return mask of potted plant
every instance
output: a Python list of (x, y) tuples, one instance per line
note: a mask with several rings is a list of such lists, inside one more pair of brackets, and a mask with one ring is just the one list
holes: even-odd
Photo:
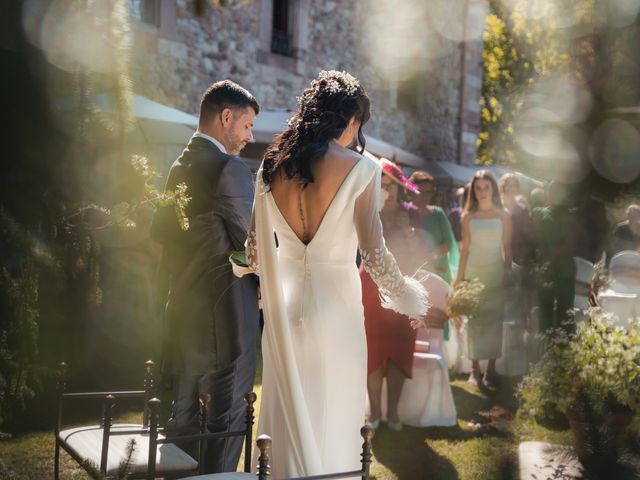
[(640, 411), (640, 321), (634, 322), (628, 330), (613, 324), (613, 315), (591, 307), (587, 312), (590, 320), (576, 324), (574, 332), (563, 328), (551, 329), (542, 335), (542, 357), (520, 384), (517, 392), (524, 414), (540, 418), (554, 410), (565, 415), (570, 425), (576, 450), (585, 467), (598, 471), (606, 470), (617, 462), (620, 443), (626, 428)]

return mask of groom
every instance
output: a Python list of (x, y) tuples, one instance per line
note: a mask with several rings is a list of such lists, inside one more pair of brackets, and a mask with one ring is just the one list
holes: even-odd
[[(200, 394), (211, 394), (211, 402), (208, 409), (207, 428), (209, 432), (239, 431), (244, 428), (244, 394), (252, 390), (256, 366), (255, 342), (258, 323), (257, 284), (248, 275), (239, 280), (232, 273), (227, 255), (228, 250), (243, 250), (250, 223), (253, 198), (253, 180), (249, 167), (237, 156), (245, 145), (253, 140), (252, 127), (260, 105), (247, 90), (228, 80), (212, 84), (202, 96), (198, 129), (171, 168), (165, 185), (168, 192), (184, 181), (187, 186), (187, 196), (191, 197), (186, 209), (189, 227), (186, 231), (180, 230), (174, 206), (160, 207), (151, 226), (151, 236), (163, 245), (162, 269), (169, 275), (169, 290), (165, 312), (164, 371), (174, 375), (174, 398), (172, 415), (167, 425), (167, 431), (177, 434), (198, 433), (198, 398)], [(242, 437), (208, 441), (204, 472), (211, 473), (236, 470), (243, 443)]]

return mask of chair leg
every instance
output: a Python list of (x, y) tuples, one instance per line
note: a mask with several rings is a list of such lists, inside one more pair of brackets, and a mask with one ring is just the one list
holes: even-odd
[(103, 429), (102, 448), (101, 450), (100, 473), (106, 477), (107, 469), (108, 453), (109, 445), (110, 431), (112, 424), (112, 410), (115, 404), (116, 398), (110, 394), (104, 397), (104, 416), (102, 420)]
[(375, 430), (369, 425), (364, 425), (360, 431), (361, 435), (364, 440), (362, 447), (362, 455), (361, 453), (362, 461), (362, 471), (363, 473), (361, 479), (364, 480), (370, 480), (370, 468), (372, 461), (372, 447), (371, 440), (375, 434)]
[(161, 401), (155, 397), (149, 400), (148, 405), (150, 413), (149, 422), (150, 420), (149, 431), (149, 441), (148, 464), (148, 479), (152, 480), (156, 478), (156, 458), (158, 434), (158, 414)]
[(245, 400), (247, 404), (245, 419), (246, 432), (245, 441), (245, 452), (244, 471), (249, 474), (251, 470), (252, 452), (252, 442), (253, 444), (252, 434), (254, 419), (254, 404), (257, 399), (257, 395), (253, 392), (250, 392), (245, 395)]
[(269, 462), (269, 452), (272, 442), (271, 438), (267, 435), (263, 435), (258, 436), (257, 442), (257, 446), (260, 452), (258, 460), (259, 463), (258, 468), (258, 480), (268, 480), (270, 467)]
[(54, 478), (55, 480), (59, 480), (59, 468), (60, 446), (59, 441), (56, 435), (55, 445), (54, 464)]

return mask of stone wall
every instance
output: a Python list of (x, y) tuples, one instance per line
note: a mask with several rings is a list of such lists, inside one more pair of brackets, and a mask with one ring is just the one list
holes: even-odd
[[(478, 103), (481, 68), (478, 57), (482, 44), (478, 41), (463, 43), (434, 33), (434, 20), (424, 8), (417, 8), (418, 25), (423, 25), (427, 36), (401, 31), (376, 30), (372, 20), (377, 8), (387, 0), (298, 0), (296, 24), (301, 32), (296, 45), (296, 59), (279, 59), (269, 51), (268, 41), (270, 20), (270, 0), (231, 0), (225, 8), (211, 8), (201, 17), (194, 17), (187, 0), (162, 0), (162, 22), (160, 28), (136, 23), (132, 69), (135, 91), (154, 100), (196, 115), (201, 94), (210, 83), (227, 77), (252, 90), (264, 108), (295, 108), (295, 97), (321, 69), (344, 69), (358, 77), (371, 95), (374, 114), (364, 132), (431, 160), (457, 161), (458, 143), (462, 139), (462, 163), (472, 163), (475, 156), (475, 136), (479, 123)], [(379, 32), (392, 37), (405, 35), (418, 53), (414, 60), (409, 59), (407, 68), (415, 68), (418, 81), (414, 108), (404, 109), (393, 103), (396, 87), (392, 79), (405, 71), (405, 66), (393, 71), (380, 66), (379, 45), (374, 36)], [(462, 0), (450, 0), (448, 15), (454, 18), (462, 14)], [(421, 42), (428, 42), (430, 56), (421, 55)], [(465, 79), (461, 77), (461, 60), (465, 59)], [(465, 108), (460, 108), (462, 90)], [(429, 3), (414, 1), (416, 5)]]

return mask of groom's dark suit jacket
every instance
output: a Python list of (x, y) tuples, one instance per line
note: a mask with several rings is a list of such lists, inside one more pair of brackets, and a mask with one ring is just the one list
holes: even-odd
[(249, 168), (241, 159), (224, 154), (209, 140), (199, 137), (193, 137), (181, 155), (170, 168), (165, 190), (175, 190), (176, 185), (183, 182), (187, 185), (187, 194), (191, 199), (186, 209), (189, 225), (187, 232), (180, 229), (174, 205), (158, 208), (151, 229), (152, 237), (164, 245), (161, 270), (167, 272), (170, 278), (164, 325), (164, 369), (169, 373), (188, 375), (199, 375), (226, 367), (242, 354), (254, 348), (258, 322), (257, 291), (256, 281), (248, 276), (239, 279), (233, 275), (228, 259), (228, 250), (243, 250), (250, 223), (253, 198), (253, 179)]

